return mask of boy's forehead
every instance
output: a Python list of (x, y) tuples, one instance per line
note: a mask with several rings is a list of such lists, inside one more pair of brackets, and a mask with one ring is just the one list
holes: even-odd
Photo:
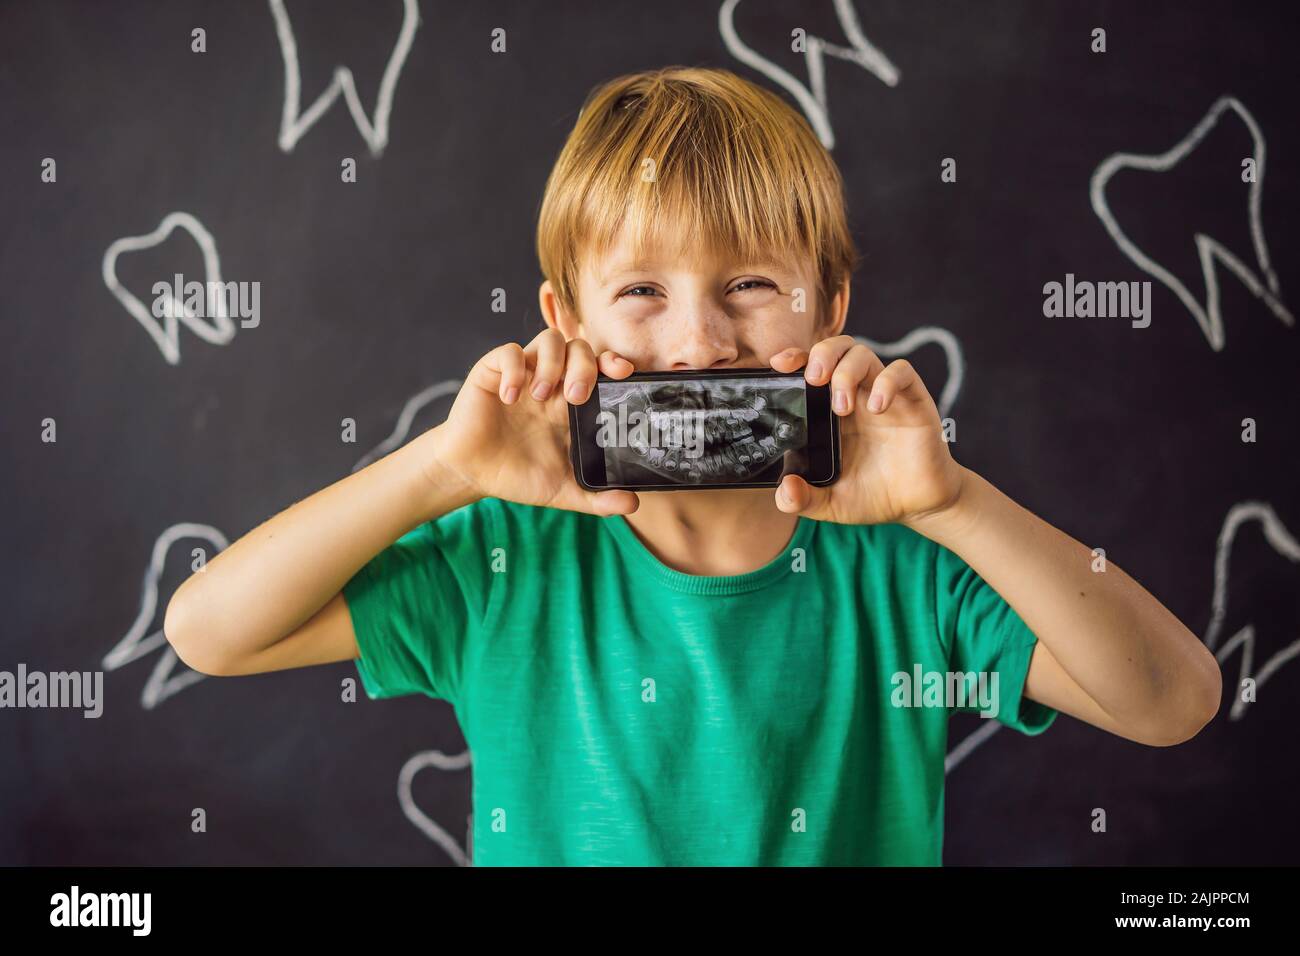
[(740, 257), (686, 236), (679, 243), (667, 245), (648, 238), (639, 251), (627, 233), (622, 233), (603, 251), (588, 243), (582, 255), (580, 267), (594, 278), (598, 285), (606, 285), (625, 274), (658, 270), (689, 271), (740, 266), (751, 268), (762, 268), (792, 276), (797, 275), (803, 265), (797, 255), (787, 251), (769, 250), (752, 260), (741, 261)]

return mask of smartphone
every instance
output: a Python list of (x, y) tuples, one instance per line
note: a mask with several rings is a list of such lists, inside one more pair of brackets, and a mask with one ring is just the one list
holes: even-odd
[(838, 417), (832, 413), (829, 386), (807, 385), (803, 371), (783, 373), (770, 369), (670, 372), (640, 372), (619, 380), (600, 375), (587, 403), (570, 406), (570, 455), (578, 485), (592, 491), (619, 489), (638, 491), (777, 487), (785, 474), (795, 473), (814, 486), (830, 485), (840, 476), (840, 438)]

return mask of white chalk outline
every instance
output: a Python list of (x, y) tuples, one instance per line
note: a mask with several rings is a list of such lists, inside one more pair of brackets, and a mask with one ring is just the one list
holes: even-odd
[(726, 47), (733, 56), (786, 89), (795, 97), (822, 143), (828, 150), (834, 147), (834, 135), (830, 119), (825, 82), (824, 53), (858, 64), (890, 87), (897, 86), (901, 76), (897, 68), (863, 33), (851, 0), (834, 0), (834, 6), (841, 26), (851, 45), (846, 47), (831, 43), (818, 36), (807, 35), (804, 54), (811, 91), (790, 73), (761, 55), (741, 41), (735, 28), (734, 11), (740, 0), (724, 0), (719, 10), (719, 31)]
[(462, 380), (453, 379), (439, 382), (426, 388), (409, 399), (405, 404), (390, 435), (360, 458), (352, 468), (353, 474), (402, 445), (409, 433), (416, 415), (423, 407), (447, 395), (456, 395), (462, 384)]
[(237, 328), (228, 315), (224, 295), (215, 296), (216, 314), (210, 317), (214, 325), (209, 326), (182, 302), (178, 308), (170, 287), (162, 295), (165, 306), (165, 329), (139, 299), (121, 284), (116, 273), (116, 264), (120, 253), (147, 249), (159, 245), (178, 227), (190, 234), (202, 252), (206, 280), (205, 289), (212, 289), (211, 283), (221, 283), (220, 262), (213, 237), (197, 218), (188, 213), (176, 211), (165, 216), (156, 229), (146, 235), (122, 237), (111, 243), (105, 252), (101, 265), (102, 278), (107, 288), (150, 335), (169, 364), (176, 365), (180, 361), (179, 324), (183, 323), (202, 339), (214, 345), (226, 345), (233, 337)]
[(351, 70), (345, 66), (337, 66), (330, 84), (304, 113), (300, 113), (301, 76), (296, 43), (288, 13), (282, 0), (268, 0), (275, 21), (277, 37), (284, 65), (285, 92), (278, 143), (283, 152), (290, 153), (297, 143), (342, 94), (356, 127), (375, 158), (381, 155), (388, 142), (389, 119), (398, 78), (411, 48), (420, 19), (416, 0), (403, 0), (403, 20), (399, 35), (384, 71), (375, 103), (373, 126), (362, 107)]
[[(1266, 540), (1276, 552), (1294, 563), (1300, 563), (1300, 542), (1290, 533), (1269, 504), (1259, 501), (1244, 501), (1233, 506), (1225, 518), (1216, 546), (1211, 619), (1204, 638), (1205, 647), (1214, 652), (1219, 641), (1227, 609), (1230, 555), (1238, 530), (1248, 522), (1258, 522)], [(1232, 693), (1233, 704), (1228, 717), (1234, 721), (1242, 719), (1248, 706), (1239, 693), (1242, 679), (1253, 676), (1258, 690), (1286, 662), (1300, 655), (1300, 638), (1273, 654), (1258, 672), (1253, 671), (1256, 636), (1253, 623), (1240, 628), (1217, 652), (1216, 657), (1221, 666), (1239, 646), (1243, 652), (1238, 678)]]
[[(158, 612), (159, 582), (164, 572), (166, 560), (172, 546), (182, 539), (195, 538), (207, 541), (218, 554), (230, 545), (221, 532), (212, 526), (198, 523), (179, 523), (168, 528), (155, 541), (150, 562), (144, 574), (139, 612), (127, 633), (102, 659), (103, 670), (112, 672), (162, 647), (166, 649), (158, 661), (142, 693), (141, 702), (143, 709), (150, 710), (187, 687), (205, 679), (206, 675), (188, 668), (185, 673), (169, 680), (169, 675), (180, 661), (161, 628), (146, 635)], [(403, 813), (460, 866), (470, 865), (471, 857), (446, 831), (420, 810), (412, 796), (412, 781), (419, 770), (429, 766), (444, 770), (467, 769), (472, 762), (469, 750), (450, 757), (439, 751), (425, 751), (417, 754), (408, 760), (399, 774), (398, 797)], [(467, 845), (472, 845), (472, 812), (467, 821)]]
[(895, 358), (909, 355), (925, 344), (938, 344), (944, 352), (948, 368), (948, 377), (936, 403), (941, 418), (947, 417), (960, 392), (964, 379), (965, 362), (960, 342), (951, 331), (937, 326), (921, 326), (911, 331), (902, 338), (892, 342), (881, 342), (861, 336), (853, 336), (857, 341), (865, 345), (882, 358)]
[(467, 846), (471, 847), (470, 853), (462, 849), (459, 843), (417, 805), (412, 794), (412, 782), (419, 771), (427, 767), (433, 767), (440, 770), (463, 770), (471, 767), (472, 757), (468, 750), (450, 757), (437, 749), (417, 753), (407, 760), (399, 773), (398, 788), (398, 797), (401, 808), (406, 817), (431, 840), (444, 850), (458, 866), (471, 866), (472, 838), (472, 811), (467, 820)]
[(161, 627), (145, 636), (155, 619), (158, 608), (158, 583), (163, 573), (169, 550), (177, 541), (186, 538), (197, 538), (208, 542), (217, 554), (229, 546), (224, 535), (212, 526), (196, 523), (179, 523), (166, 529), (155, 541), (150, 562), (144, 573), (139, 612), (127, 633), (101, 661), (104, 671), (114, 671), (144, 656), (161, 647), (165, 648), (144, 688), (141, 698), (142, 709), (150, 710), (187, 687), (204, 679), (207, 675), (187, 668), (185, 673), (169, 680), (169, 676), (180, 660), (169, 644)]
[[(469, 768), (473, 760), (468, 750), (452, 757), (436, 750), (418, 752), (406, 762), (399, 774), (398, 787), (399, 804), (405, 816), (431, 840), (444, 850), (458, 866), (470, 866), (472, 858), (472, 810), (467, 819), (467, 849), (463, 850), (453, 837), (419, 808), (412, 795), (412, 780), (421, 769), (431, 766), (441, 770), (457, 770)], [(457, 393), (462, 383), (458, 378), (438, 382), (420, 391), (406, 401), (390, 435), (361, 457), (352, 468), (353, 474), (399, 447), (406, 439), (420, 410), (440, 398)]]
[(1006, 726), (995, 719), (985, 719), (984, 724), (963, 738), (961, 742), (951, 749), (945, 759), (945, 775), (949, 774), (972, 753), (986, 742), (993, 735)]
[[(964, 381), (965, 362), (960, 340), (949, 330), (934, 326), (920, 326), (894, 342), (881, 342), (862, 336), (853, 336), (856, 340), (870, 348), (883, 359), (907, 356), (926, 344), (938, 344), (943, 350), (947, 361), (948, 375), (936, 404), (941, 418), (948, 416), (959, 395)], [(995, 720), (986, 720), (983, 725), (969, 734), (948, 752), (945, 758), (945, 774), (949, 773), (972, 753), (981, 746), (1004, 725)]]
[[(1295, 326), (1294, 315), (1282, 304), (1278, 278), (1271, 266), (1267, 244), (1263, 232), (1260, 206), (1264, 176), (1266, 144), (1261, 131), (1253, 117), (1236, 98), (1225, 96), (1218, 99), (1197, 125), (1169, 151), (1155, 155), (1116, 152), (1099, 165), (1091, 177), (1090, 196), (1094, 211), (1120, 249), (1134, 264), (1173, 291), (1197, 321), (1213, 350), (1220, 351), (1224, 346), (1225, 336), (1221, 314), (1216, 261), (1225, 266), (1286, 325)], [(1256, 178), (1249, 186), (1249, 226), (1257, 262), (1266, 277), (1267, 290), (1259, 276), (1215, 239), (1198, 231), (1193, 236), (1206, 289), (1206, 304), (1202, 305), (1174, 275), (1139, 249), (1124, 233), (1110, 210), (1105, 197), (1105, 185), (1118, 170), (1128, 168), (1159, 172), (1169, 171), (1191, 152), (1217, 124), (1221, 115), (1230, 108), (1242, 119), (1251, 134), (1256, 164)]]

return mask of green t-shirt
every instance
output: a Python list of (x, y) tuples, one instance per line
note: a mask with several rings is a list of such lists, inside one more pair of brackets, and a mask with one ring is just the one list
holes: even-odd
[[(948, 720), (954, 711), (996, 710), (996, 720), (1032, 736), (1049, 727), (1057, 712), (1020, 696), (1036, 638), (1006, 601), (954, 553), (902, 525), (847, 526), (801, 518), (784, 554), (750, 574), (700, 577), (675, 571), (654, 558), (622, 516), (606, 518), (485, 498), (411, 531), (371, 560), (344, 588), (360, 652), (356, 670), (370, 699), (418, 693), (452, 702), (471, 753), (474, 865), (941, 865)], [(983, 672), (985, 697), (945, 698), (934, 687), (951, 672)]]

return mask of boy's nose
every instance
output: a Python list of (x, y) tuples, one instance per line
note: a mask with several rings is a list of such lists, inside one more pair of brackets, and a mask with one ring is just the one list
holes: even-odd
[(701, 370), (725, 366), (735, 361), (739, 355), (730, 321), (725, 314), (718, 315), (702, 310), (682, 319), (681, 332), (666, 355), (671, 371)]

